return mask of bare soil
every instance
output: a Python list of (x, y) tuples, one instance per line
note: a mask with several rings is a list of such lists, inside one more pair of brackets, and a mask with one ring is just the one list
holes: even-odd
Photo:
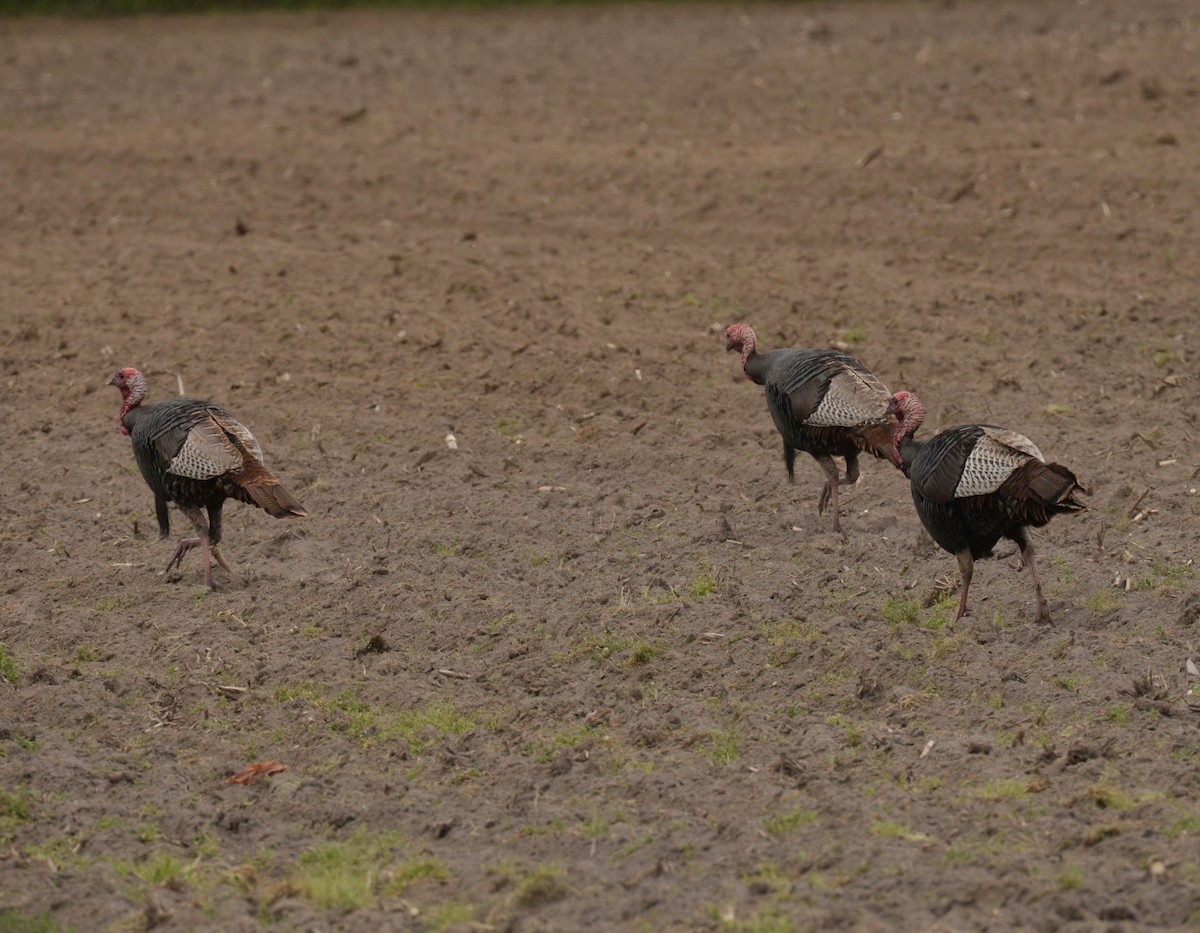
[[(0, 929), (1014, 930), (1182, 928), (1200, 919), (1200, 697), (1186, 662), (1200, 657), (1197, 297), (1200, 265), (1200, 17), (1188, 1), (900, 3), (534, 9), (0, 22), (0, 425), (0, 664)], [(1023, 431), (1092, 490), (1089, 513), (1058, 519), (1036, 536), (1055, 625), (1036, 626), (1031, 583), (1011, 550), (977, 568), (969, 616), (952, 624), (956, 563), (919, 529), (903, 476), (878, 460), (844, 496), (844, 537), (815, 512), (821, 471), (803, 456), (792, 486), (759, 388), (743, 379), (719, 332), (734, 319), (753, 323), (766, 346), (846, 344), (890, 386), (919, 391), (937, 427), (982, 420)], [(311, 518), (288, 524), (236, 503), (227, 508), (224, 552), (234, 567), (207, 592), (196, 555), (164, 576), (168, 555), (105, 381), (125, 364), (145, 370), (155, 399), (180, 391), (221, 402), (248, 424)], [(288, 770), (243, 786), (226, 778), (264, 760)]]

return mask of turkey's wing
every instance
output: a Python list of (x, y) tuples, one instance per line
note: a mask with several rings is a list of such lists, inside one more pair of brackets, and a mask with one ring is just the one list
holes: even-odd
[[(886, 416), (888, 393), (878, 379), (868, 372), (846, 367), (841, 369), (828, 380), (826, 391), (814, 404), (809, 387), (819, 389), (820, 381), (812, 380), (792, 396), (793, 412), (803, 423), (813, 427), (855, 427), (884, 420)], [(803, 415), (799, 410), (802, 406), (806, 410)]]
[(1032, 459), (1043, 460), (1040, 451), (1028, 438), (1015, 432), (985, 427), (983, 433), (967, 458), (954, 494), (958, 498), (987, 494), (997, 491), (1014, 473)]
[(245, 455), (230, 438), (212, 411), (208, 410), (189, 426), (181, 426), (166, 432), (154, 441), (161, 458), (166, 462), (166, 469), (170, 474), (199, 480), (210, 479), (223, 474), (240, 470), (245, 463)]
[(217, 409), (212, 412), (212, 417), (225, 432), (233, 437), (236, 443), (241, 445), (252, 460), (261, 465), (263, 461), (263, 453), (257, 440), (250, 430), (222, 409)]

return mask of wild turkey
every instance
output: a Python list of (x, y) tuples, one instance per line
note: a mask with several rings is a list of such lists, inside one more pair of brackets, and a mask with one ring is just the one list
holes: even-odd
[[(740, 351), (745, 377), (764, 387), (768, 409), (781, 436), (789, 479), (794, 482), (795, 451), (810, 453), (828, 476), (818, 502), (819, 514), (832, 503), (832, 530), (840, 531), (838, 486), (855, 484), (859, 476), (858, 454), (863, 451), (894, 462), (894, 418), (888, 412), (889, 391), (859, 360), (832, 349), (778, 349), (758, 354), (756, 334), (750, 326), (741, 322), (726, 328), (727, 351)], [(841, 479), (833, 457), (845, 457), (846, 477)]]
[(119, 415), (120, 431), (130, 437), (138, 468), (154, 494), (161, 538), (170, 535), (168, 502), (175, 502), (196, 528), (197, 536), (181, 538), (165, 570), (180, 565), (188, 550), (199, 545), (204, 553), (206, 585), (213, 587), (210, 553), (226, 571), (233, 572), (217, 548), (221, 538), (221, 511), (227, 497), (258, 506), (277, 518), (307, 517), (304, 508), (280, 483), (277, 477), (264, 467), (261, 448), (252, 433), (219, 404), (187, 398), (174, 398), (142, 406), (147, 388), (146, 378), (135, 368), (120, 369), (110, 381), (123, 395)]
[(963, 580), (956, 622), (965, 612), (975, 559), (992, 556), (993, 548), (1002, 537), (1016, 542), (1034, 581), (1039, 623), (1051, 623), (1028, 527), (1043, 527), (1055, 514), (1085, 511), (1087, 507), (1075, 498), (1075, 492), (1084, 492), (1072, 471), (1059, 464), (1046, 462), (1037, 446), (1025, 436), (993, 425), (971, 424), (946, 429), (927, 442), (912, 437), (923, 421), (924, 409), (916, 395), (902, 390), (893, 397), (889, 408), (899, 419), (895, 440), (895, 454), (911, 485), (913, 500), (921, 522), (939, 546), (956, 555)]

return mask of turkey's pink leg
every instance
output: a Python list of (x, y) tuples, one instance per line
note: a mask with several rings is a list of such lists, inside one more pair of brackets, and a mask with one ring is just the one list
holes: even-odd
[(832, 525), (832, 531), (840, 532), (838, 493), (838, 487), (841, 482), (836, 464), (830, 456), (815, 458), (827, 475), (828, 479), (822, 489), (818, 502), (818, 513), (823, 514), (827, 505), (831, 505), (833, 518)]
[(832, 529), (835, 532), (841, 532), (840, 519), (840, 511), (838, 489), (839, 484), (835, 481), (831, 481), (826, 488), (830, 490), (831, 511), (833, 516)]
[(957, 614), (954, 618), (956, 622), (964, 616), (966, 611), (969, 588), (973, 574), (973, 568), (974, 560), (969, 549), (960, 552), (956, 555), (962, 577), (962, 590)]
[[(181, 538), (175, 551), (165, 570), (169, 570), (174, 566), (181, 566), (182, 560), (186, 553), (194, 547), (201, 547), (204, 556), (205, 582), (209, 588), (213, 589), (212, 574), (212, 550), (210, 546), (210, 526), (202, 510), (198, 508), (181, 506), (181, 510), (189, 519), (198, 532), (197, 537)], [(229, 569), (222, 557), (218, 553), (217, 558), (222, 567)], [(220, 529), (218, 523), (213, 526), (218, 538)]]
[(1048, 609), (1048, 605), (1043, 593), (1042, 584), (1034, 553), (1034, 549), (1032, 543), (1027, 543), (1022, 550), (1023, 561), (1029, 569), (1034, 581), (1037, 604), (1037, 622), (1043, 624), (1052, 624), (1052, 620)]

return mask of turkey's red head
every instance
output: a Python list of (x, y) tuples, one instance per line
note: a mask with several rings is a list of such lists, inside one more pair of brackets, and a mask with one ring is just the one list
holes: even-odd
[(145, 377), (135, 368), (127, 367), (117, 371), (108, 384), (116, 386), (122, 395), (122, 403), (119, 414), (119, 424), (121, 432), (127, 436), (130, 432), (123, 424), (123, 418), (129, 410), (139, 404), (145, 396), (147, 388)]
[(895, 393), (889, 400), (887, 412), (889, 416), (897, 417), (898, 422), (894, 437), (894, 449), (898, 463), (900, 461), (899, 450), (901, 443), (915, 433), (922, 423), (925, 415), (925, 410), (915, 393), (903, 390)]
[(742, 364), (744, 369), (747, 360), (756, 353), (756, 336), (754, 330), (746, 323), (736, 323), (728, 326), (725, 331), (727, 346), (727, 351), (739, 351), (742, 356)]

